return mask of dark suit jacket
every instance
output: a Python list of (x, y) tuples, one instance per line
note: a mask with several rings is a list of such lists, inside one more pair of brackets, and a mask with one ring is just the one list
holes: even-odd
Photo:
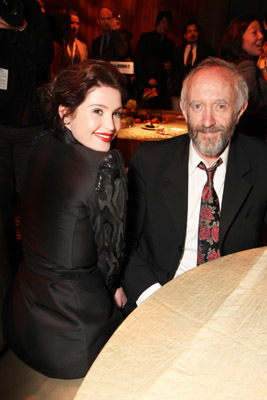
[[(130, 302), (135, 302), (142, 292), (153, 284), (158, 282), (162, 285), (173, 278), (182, 255), (185, 241), (187, 214), (188, 169), (189, 143), (188, 134), (176, 138), (157, 142), (148, 142), (137, 147), (130, 164), (129, 177), (129, 228), (132, 241), (131, 252), (124, 271), (123, 284)], [(259, 246), (262, 238), (262, 230), (263, 222), (267, 223), (267, 145), (261, 141), (242, 135), (235, 135), (232, 139), (228, 161), (221, 212), (220, 239), (221, 256), (239, 251)]]
[[(190, 70), (191, 68), (186, 67), (184, 64), (184, 52), (187, 45), (187, 43), (180, 46), (176, 49), (176, 73), (177, 89), (180, 94), (181, 86), (182, 88), (182, 83), (186, 75)], [(193, 67), (195, 66), (206, 58), (210, 56), (214, 56), (215, 54), (212, 48), (208, 43), (200, 42), (197, 45), (197, 56), (195, 61)]]
[(114, 30), (109, 32), (110, 38), (109, 42), (108, 42), (104, 57), (103, 58), (100, 51), (101, 47), (101, 43), (102, 35), (101, 35), (92, 41), (92, 46), (91, 59), (101, 59), (107, 61), (121, 61), (127, 56), (128, 52), (128, 45), (127, 41), (123, 40), (120, 35), (118, 31)]
[[(137, 94), (139, 100), (142, 97), (144, 88), (148, 88), (151, 86), (147, 82), (152, 78), (157, 80), (158, 84), (156, 87), (160, 97), (164, 98), (165, 94), (168, 75), (164, 67), (164, 62), (171, 61), (173, 68), (174, 66), (174, 59), (175, 53), (174, 42), (166, 36), (161, 40), (160, 34), (155, 29), (154, 31), (142, 33), (137, 44), (135, 56), (136, 80), (137, 89), (138, 93)], [(164, 106), (164, 100), (162, 100), (159, 108)], [(169, 71), (171, 76), (172, 71)]]

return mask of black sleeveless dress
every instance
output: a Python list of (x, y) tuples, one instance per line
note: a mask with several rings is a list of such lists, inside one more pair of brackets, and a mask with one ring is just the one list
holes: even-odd
[(74, 378), (83, 377), (106, 342), (123, 319), (122, 313), (113, 300), (113, 296), (117, 287), (124, 253), (124, 243), (126, 200), (126, 181), (124, 165), (121, 154), (115, 149), (107, 153), (95, 151), (82, 145), (73, 138), (71, 131), (67, 130), (63, 140), (48, 134), (43, 135), (37, 142), (30, 161), (24, 189), (22, 219), (22, 235), (24, 260), (21, 264), (14, 284), (6, 299), (3, 317), (4, 335), (7, 342), (16, 354), (27, 364), (46, 375), (57, 378)]

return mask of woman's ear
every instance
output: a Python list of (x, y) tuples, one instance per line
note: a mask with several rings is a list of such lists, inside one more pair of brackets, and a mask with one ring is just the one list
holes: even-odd
[(64, 124), (65, 125), (69, 124), (69, 119), (68, 110), (69, 112), (68, 108), (62, 105), (59, 105), (58, 108), (58, 113)]

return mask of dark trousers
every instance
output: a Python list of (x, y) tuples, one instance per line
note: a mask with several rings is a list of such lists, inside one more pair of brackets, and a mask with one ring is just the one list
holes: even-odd
[(32, 127), (16, 128), (0, 124), (0, 205), (2, 216), (3, 229), (7, 246), (7, 252), (9, 256), (11, 268), (15, 271), (20, 257), (18, 245), (16, 239), (16, 234), (14, 222), (14, 212), (19, 206), (20, 197), (22, 189), (24, 177), (29, 157), (32, 149), (33, 139), (42, 132), (42, 125)]

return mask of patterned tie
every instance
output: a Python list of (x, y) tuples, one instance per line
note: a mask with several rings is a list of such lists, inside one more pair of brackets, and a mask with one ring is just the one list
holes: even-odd
[(219, 242), (220, 209), (219, 204), (219, 200), (213, 185), (213, 180), (214, 174), (218, 166), (223, 162), (220, 157), (215, 164), (215, 165), (207, 169), (201, 161), (198, 166), (199, 168), (206, 171), (207, 175), (207, 181), (204, 186), (202, 193), (201, 202), (199, 222), (198, 242), (197, 265), (207, 262), (220, 257)]
[(193, 46), (190, 46), (190, 48), (187, 59), (186, 63), (186, 67), (192, 67), (193, 53)]

